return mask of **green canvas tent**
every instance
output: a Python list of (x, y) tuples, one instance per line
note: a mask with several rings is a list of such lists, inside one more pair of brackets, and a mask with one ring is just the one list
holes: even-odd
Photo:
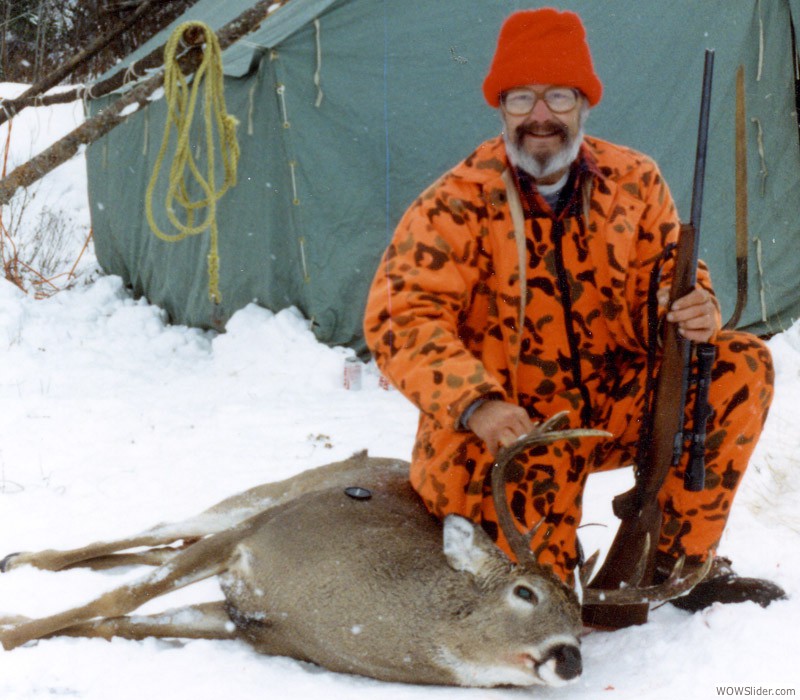
[[(800, 286), (797, 275), (800, 237), (800, 167), (793, 26), (800, 25), (800, 0), (558, 0), (548, 3), (491, 0), (291, 0), (267, 18), (256, 31), (224, 52), (225, 96), (229, 111), (239, 118), (238, 135), (242, 151), (237, 184), (219, 204), (221, 305), (209, 302), (205, 235), (167, 244), (151, 234), (144, 215), (144, 194), (164, 129), (165, 101), (156, 101), (88, 149), (89, 190), (97, 256), (102, 267), (163, 308), (174, 322), (217, 328), (236, 310), (253, 301), (275, 310), (294, 304), (309, 318), (320, 341), (363, 349), (361, 322), (366, 291), (397, 220), (421, 190), (483, 140), (499, 133), (499, 118), (483, 101), (480, 89), (502, 20), (513, 11), (545, 4), (578, 12), (585, 22), (597, 69), (605, 87), (604, 98), (589, 117), (587, 132), (645, 151), (659, 162), (684, 218), (688, 218), (704, 49), (714, 48), (716, 60), (700, 255), (709, 263), (726, 319), (732, 312), (736, 295), (734, 236), (734, 101), (736, 67), (745, 66), (748, 115), (750, 298), (739, 326), (760, 333), (780, 331), (800, 316)], [(216, 29), (246, 10), (255, 0), (201, 0), (179, 20), (200, 19)], [(167, 40), (169, 28), (130, 57), (128, 63)]]

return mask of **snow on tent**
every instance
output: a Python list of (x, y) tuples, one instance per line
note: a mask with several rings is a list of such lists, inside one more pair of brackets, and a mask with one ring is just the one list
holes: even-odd
[[(120, 275), (131, 288), (165, 309), (175, 323), (218, 328), (237, 310), (252, 301), (274, 310), (294, 305), (309, 319), (319, 340), (364, 349), (360, 323), (367, 288), (397, 219), (423, 188), (469, 153), (479, 142), (500, 132), (498, 116), (483, 101), (480, 88), (502, 20), (513, 11), (542, 3), (504, 0), (291, 0), (264, 19), (259, 28), (223, 52), (227, 109), (239, 120), (240, 159), (237, 184), (218, 204), (220, 305), (210, 301), (207, 262), (209, 239), (203, 235), (168, 244), (152, 234), (144, 213), (145, 189), (154, 167), (165, 123), (165, 100), (156, 100), (88, 149), (89, 189), (97, 256), (106, 272)], [(604, 99), (590, 115), (587, 132), (645, 151), (659, 162), (684, 218), (688, 220), (704, 50), (713, 47), (716, 57), (700, 253), (710, 266), (725, 318), (731, 316), (736, 298), (734, 151), (735, 74), (742, 64), (746, 77), (749, 222), (749, 296), (739, 326), (763, 334), (786, 329), (800, 314), (797, 258), (800, 239), (800, 163), (793, 26), (800, 24), (800, 0), (675, 0), (667, 4), (656, 0), (567, 0), (548, 4), (578, 12), (585, 21), (598, 72), (605, 85)], [(201, 0), (179, 20), (127, 59), (127, 64), (165, 42), (177, 23), (197, 18), (217, 30), (250, 7), (255, 0)], [(161, 190), (154, 197), (157, 220), (167, 226)], [(96, 112), (111, 100), (106, 97), (91, 105)]]

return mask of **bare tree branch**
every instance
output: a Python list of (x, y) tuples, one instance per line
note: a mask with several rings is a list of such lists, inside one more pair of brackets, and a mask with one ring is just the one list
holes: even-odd
[(7, 41), (8, 29), (10, 25), (11, 13), (11, 3), (6, 1), (5, 14), (3, 18), (3, 24), (0, 39), (0, 77), (5, 78), (7, 73), (8, 53), (7, 48), (8, 46)]
[(141, 3), (147, 0), (120, 0), (115, 3), (107, 3), (103, 10), (107, 14), (122, 12), (139, 7)]
[[(149, 70), (162, 67), (164, 43), (140, 59), (115, 73), (104, 80), (89, 86), (82, 86), (49, 95), (32, 95), (27, 97), (21, 96), (14, 100), (4, 101), (0, 100), (0, 110), (12, 107), (17, 113), (28, 106), (45, 106), (68, 103), (80, 99), (93, 100), (108, 95), (129, 83), (136, 82)], [(0, 118), (0, 125), (6, 120)]]
[[(44, 103), (36, 98), (50, 88), (58, 84), (78, 67), (94, 56), (137, 22), (153, 4), (156, 0), (142, 0), (137, 10), (108, 33), (92, 41), (86, 49), (37, 82), (15, 99), (0, 101), (0, 125), (26, 107), (35, 103), (40, 104)], [(78, 98), (74, 96), (71, 101)]]

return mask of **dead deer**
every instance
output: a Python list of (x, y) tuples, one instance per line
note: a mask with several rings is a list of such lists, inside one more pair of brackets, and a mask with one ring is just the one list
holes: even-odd
[[(506, 468), (521, 451), (535, 444), (605, 435), (593, 430), (561, 430), (558, 416), (500, 454), (492, 475), (498, 518), (518, 562), (511, 562), (478, 525), (458, 516), (448, 516), (442, 524), (429, 514), (408, 482), (408, 463), (398, 460), (368, 457), (365, 453), (239, 494), (184, 522), (157, 526), (128, 539), (93, 544), (77, 550), (11, 554), (1, 564), (5, 572), (26, 564), (52, 571), (81, 565), (99, 569), (117, 565), (148, 564), (157, 567), (138, 581), (115, 589), (82, 606), (40, 619), (6, 619), (0, 627), (0, 640), (7, 651), (32, 640), (59, 635), (139, 639), (154, 637), (246, 639), (258, 652), (304, 659), (336, 672), (352, 673), (394, 682), (475, 686), (562, 684), (577, 678), (582, 670), (580, 650), (581, 617), (579, 597), (548, 570), (539, 565), (530, 551), (530, 537), (517, 530), (505, 497)], [(149, 616), (127, 615), (148, 600), (217, 574), (225, 599)], [(679, 570), (662, 586), (602, 591), (583, 588), (584, 602), (613, 604), (670, 599), (690, 589), (703, 573), (681, 579)]]

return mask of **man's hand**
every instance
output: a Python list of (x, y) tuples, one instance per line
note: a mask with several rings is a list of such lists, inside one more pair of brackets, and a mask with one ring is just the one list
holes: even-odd
[[(711, 294), (698, 284), (690, 293), (678, 299), (673, 303), (666, 316), (667, 321), (678, 324), (678, 332), (685, 338), (694, 342), (708, 342), (719, 329), (717, 307)], [(663, 307), (667, 307), (669, 299), (669, 288), (660, 288), (657, 294), (659, 304)]]
[(467, 423), (467, 427), (476, 435), (484, 441), (489, 451), (494, 455), (503, 447), (509, 445), (523, 435), (527, 434), (535, 427), (525, 410), (517, 405), (497, 400), (489, 400), (476, 409)]

